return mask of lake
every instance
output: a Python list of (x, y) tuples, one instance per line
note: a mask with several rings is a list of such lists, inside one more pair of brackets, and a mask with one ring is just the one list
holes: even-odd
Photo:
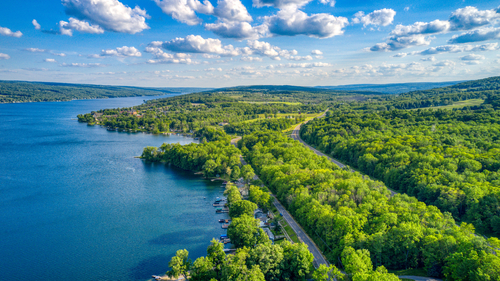
[(144, 146), (160, 146), (163, 142), (187, 144), (194, 141), (190, 138), (179, 136), (159, 136), (141, 133), (110, 132), (98, 126), (88, 126), (76, 120), (76, 115), (106, 108), (127, 107), (140, 104), (145, 100), (159, 97), (132, 97), (111, 99), (19, 104), (0, 104), (0, 280), (149, 280), (152, 274), (163, 274), (168, 268), (168, 262), (178, 249), (188, 249), (192, 260), (205, 254), (211, 239), (225, 233), (218, 222), (218, 218), (227, 218), (226, 214), (216, 214), (211, 204), (216, 197), (222, 195), (221, 184), (206, 180), (190, 172), (160, 164), (146, 163), (134, 157), (140, 155)]

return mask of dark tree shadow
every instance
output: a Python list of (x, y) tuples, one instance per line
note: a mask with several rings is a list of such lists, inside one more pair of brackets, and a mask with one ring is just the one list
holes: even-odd
[(168, 264), (171, 258), (166, 255), (159, 255), (152, 257), (148, 258), (142, 261), (136, 266), (130, 269), (130, 276), (135, 280), (146, 280), (154, 274), (162, 274), (168, 270)]

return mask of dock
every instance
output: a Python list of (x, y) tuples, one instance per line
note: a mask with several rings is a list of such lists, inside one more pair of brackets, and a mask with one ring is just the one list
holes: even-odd
[(226, 209), (218, 209), (217, 208), (216, 213), (229, 213), (229, 209), (225, 208)]

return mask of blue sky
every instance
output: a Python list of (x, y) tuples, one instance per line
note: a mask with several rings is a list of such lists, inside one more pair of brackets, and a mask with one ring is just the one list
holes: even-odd
[(63, 0), (59, 1), (1, 1), (0, 6), (0, 80), (20, 80), (160, 87), (188, 86), (209, 87), (261, 84), (286, 84), (307, 86), (376, 83), (429, 82), (478, 79), (498, 75), (500, 70), (500, 9), (498, 1), (405, 1), (283, 0), (159, 0), (144, 1), (122, 0)]

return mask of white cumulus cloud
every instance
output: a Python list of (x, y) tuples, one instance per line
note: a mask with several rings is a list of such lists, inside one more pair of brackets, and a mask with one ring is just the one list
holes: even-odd
[[(436, 20), (429, 22), (417, 22), (411, 25), (397, 25), (390, 35), (389, 39), (384, 43), (379, 43), (369, 49), (372, 51), (392, 51), (415, 46), (429, 45), (432, 39), (430, 35), (441, 34), (453, 31), (466, 31), (497, 22), (500, 17), (499, 10), (492, 9), (490, 10), (479, 10), (474, 7), (469, 6), (465, 8), (455, 10), (450, 16), (448, 20)], [(500, 28), (490, 28), (492, 27), (471, 31), (460, 35), (456, 35), (447, 43), (462, 43), (482, 41), (500, 38)]]
[(215, 39), (209, 38), (205, 39), (198, 35), (189, 35), (184, 38), (177, 38), (170, 41), (164, 42), (162, 45), (163, 48), (173, 52), (182, 53), (209, 53), (228, 56), (234, 56), (239, 55), (239, 51), (231, 45), (224, 46), (219, 39)]
[(41, 29), (41, 25), (35, 20), (37, 19), (33, 19), (32, 22), (32, 23), (36, 30), (40, 30)]
[[(313, 0), (253, 0), (253, 6), (256, 7), (266, 7), (264, 6), (272, 7), (281, 8), (293, 6), (296, 7), (300, 7), (312, 1)], [(329, 3), (333, 1), (325, 0), (328, 4)], [(320, 2), (324, 4), (326, 3), (322, 2)]]
[(226, 38), (232, 38), (237, 40), (250, 39), (257, 39), (263, 36), (266, 32), (266, 28), (261, 28), (264, 26), (253, 27), (247, 22), (218, 22), (216, 23), (205, 24), (205, 29), (213, 32), (221, 37)]
[(422, 57), (421, 61), (429, 61), (433, 62), (437, 60), (436, 59), (434, 56), (429, 56), (431, 57), (423, 58)]
[(52, 59), (48, 58), (50, 59), (45, 59), (44, 62), (49, 62), (53, 63), (57, 61), (54, 59)]
[(466, 61), (479, 60), (484, 60), (485, 58), (484, 56), (475, 54), (471, 54), (464, 56), (459, 59)]
[(489, 24), (495, 20), (500, 18), (500, 13), (496, 10), (479, 10), (475, 7), (467, 6), (466, 8), (458, 9), (453, 12), (449, 20), (454, 30), (468, 30)]
[(100, 26), (96, 25), (91, 26), (88, 22), (79, 20), (74, 18), (69, 18), (69, 22), (61, 21), (59, 22), (60, 34), (65, 35), (72, 36), (74, 30), (84, 33), (96, 34), (100, 34), (104, 33), (104, 31)]
[(178, 21), (185, 23), (189, 25), (195, 25), (199, 24), (203, 21), (196, 16), (196, 12), (204, 14), (213, 14), (214, 8), (212, 4), (207, 0), (202, 3), (197, 0), (155, 0), (155, 2), (162, 10), (166, 14), (170, 16)]
[(264, 17), (265, 23), (268, 27), (270, 34), (275, 36), (278, 35), (287, 36), (304, 35), (317, 38), (329, 38), (334, 36), (343, 34), (344, 32), (343, 28), (348, 25), (348, 19), (344, 17), (336, 17), (329, 14), (323, 13), (308, 15), (305, 12), (298, 10), (296, 6), (287, 6), (275, 15)]
[(255, 57), (247, 56), (246, 57), (242, 57), (241, 60), (241, 61), (250, 62), (256, 61), (259, 62), (263, 61), (263, 59), (259, 57)]
[(312, 50), (311, 53), (313, 55), (323, 55), (323, 52), (319, 50)]
[(401, 57), (406, 57), (407, 55), (407, 53), (399, 53), (397, 54), (392, 56), (392, 57), (403, 58)]
[(331, 6), (332, 7), (334, 7), (336, 3), (336, 1), (334, 0), (319, 0), (320, 2), (320, 3)]
[(20, 31), (12, 32), (9, 28), (3, 27), (0, 26), (0, 35), (15, 37), (19, 38), (20, 37), (23, 35)]
[(65, 67), (77, 67), (88, 68), (101, 67), (106, 66), (99, 63), (63, 63), (59, 65)]
[(221, 19), (228, 21), (249, 22), (253, 20), (251, 16), (248, 12), (246, 8), (241, 2), (240, 0), (217, 0), (218, 5), (214, 10), (214, 15)]
[(352, 20), (354, 24), (360, 23), (364, 25), (365, 27), (369, 25), (382, 26), (386, 26), (392, 24), (394, 17), (396, 13), (393, 9), (389, 9), (385, 8), (380, 10), (376, 10), (366, 15), (361, 11), (355, 14), (355, 18)]
[(149, 28), (145, 21), (149, 17), (146, 12), (146, 11), (137, 6), (133, 9), (116, 0), (62, 0), (62, 4), (66, 7), (66, 13), (79, 19), (80, 20), (87, 20), (94, 24), (99, 26), (105, 30), (123, 33), (135, 34)]
[(2, 53), (0, 53), (0, 60), (5, 59), (10, 59), (10, 56), (6, 54)]
[(33, 48), (28, 48), (24, 49), (25, 51), (32, 52), (46, 52), (46, 51), (45, 49)]
[(123, 47), (119, 47), (115, 49), (111, 49), (103, 50), (101, 52), (101, 56), (108, 56), (127, 57), (140, 57), (142, 56), (141, 52), (134, 47), (130, 47), (124, 46)]
[(448, 60), (443, 60), (445, 61), (441, 61), (437, 63), (433, 64), (433, 66), (443, 67), (446, 66), (454, 66), (455, 64), (455, 62)]
[(492, 27), (488, 28), (478, 29), (477, 30), (471, 31), (457, 35), (454, 36), (447, 42), (452, 44), (455, 43), (462, 43), (477, 42), (490, 40), (499, 39), (500, 37), (500, 27), (496, 28)]

